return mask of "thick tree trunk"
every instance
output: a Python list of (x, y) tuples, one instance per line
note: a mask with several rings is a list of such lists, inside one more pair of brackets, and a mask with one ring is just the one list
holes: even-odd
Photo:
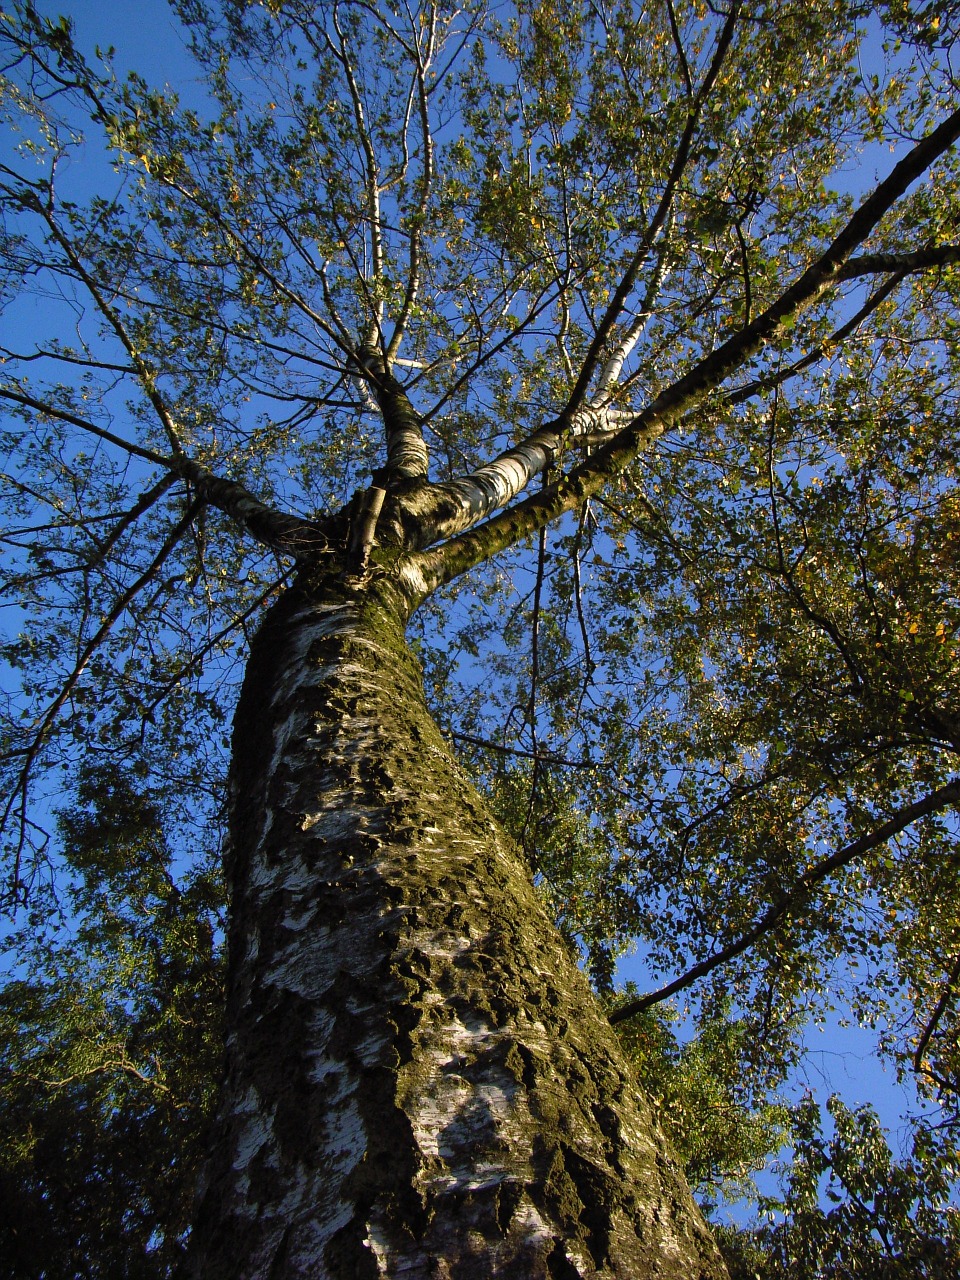
[(232, 901), (228, 1068), (218, 1136), (196, 1223), (193, 1274), (205, 1279), (403, 1276), (404, 1280), (607, 1277), (718, 1277), (725, 1274), (718, 1255), (583, 978), (538, 902), (521, 859), (452, 758), (425, 707), (418, 670), (404, 643), (405, 607), (386, 585), (352, 597), (330, 586), (292, 589), (274, 609), (255, 644), (236, 722), (231, 852), (227, 869)]

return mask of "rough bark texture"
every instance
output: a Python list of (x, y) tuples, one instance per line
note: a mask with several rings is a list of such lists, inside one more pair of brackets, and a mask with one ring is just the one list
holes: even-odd
[(351, 598), (330, 584), (292, 589), (274, 609), (255, 646), (236, 722), (230, 878), (232, 901), (228, 1066), (220, 1129), (196, 1224), (193, 1274), (208, 1279), (398, 1276), (405, 1280), (606, 1277), (704, 1279), (725, 1276), (721, 1261), (585, 982), (535, 897), (526, 868), (452, 758), (425, 707), (418, 670), (403, 641), (403, 602), (385, 585)]

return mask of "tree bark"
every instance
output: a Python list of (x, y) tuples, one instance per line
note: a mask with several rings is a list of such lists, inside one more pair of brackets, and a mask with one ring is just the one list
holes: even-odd
[(227, 1072), (215, 1141), (195, 1227), (191, 1274), (208, 1280), (401, 1277), (405, 1280), (606, 1277), (720, 1278), (726, 1272), (664, 1140), (575, 961), (538, 902), (522, 859), (451, 756), (424, 703), (419, 670), (404, 641), (407, 604), (384, 578), (355, 595), (333, 578), (296, 584), (273, 609), (255, 642), (235, 724), (228, 876), (231, 904)]

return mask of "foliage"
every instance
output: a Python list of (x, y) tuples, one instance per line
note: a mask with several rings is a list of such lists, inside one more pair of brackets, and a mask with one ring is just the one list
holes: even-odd
[(851, 1112), (837, 1096), (827, 1102), (834, 1133), (827, 1137), (819, 1107), (809, 1096), (795, 1109), (792, 1159), (786, 1168), (783, 1200), (766, 1204), (771, 1223), (753, 1236), (731, 1232), (726, 1236), (734, 1277), (751, 1274), (765, 1280), (847, 1280), (868, 1274), (883, 1280), (936, 1279), (956, 1273), (960, 1257), (960, 1223), (956, 1207), (949, 1204), (949, 1185), (956, 1172), (956, 1152), (914, 1152), (910, 1159), (898, 1161), (893, 1158), (876, 1114), (867, 1104)]
[(143, 1277), (171, 1275), (189, 1226), (195, 1180), (219, 1072), (223, 1016), (219, 947), (221, 892), (215, 873), (201, 864), (178, 876), (164, 837), (163, 819), (149, 795), (119, 775), (100, 770), (81, 779), (77, 806), (61, 814), (64, 855), (71, 882), (55, 924), (38, 907), (18, 934), (7, 939), (8, 957), (16, 964), (0, 992), (0, 1274), (19, 1280), (94, 1275)]
[[(668, 1005), (650, 1009), (625, 1024), (620, 1035), (660, 1121), (678, 1152), (691, 1185), (708, 1211), (721, 1200), (730, 1203), (755, 1199), (758, 1193), (751, 1178), (786, 1141), (789, 1131), (789, 1111), (783, 1104), (768, 1101), (768, 1083), (750, 1078), (743, 1070), (743, 1038), (748, 1032), (742, 1024), (721, 1015), (700, 1030), (696, 1037), (682, 1044), (670, 1024), (677, 1021), (677, 1011)], [(627, 986), (624, 995), (636, 994)]]

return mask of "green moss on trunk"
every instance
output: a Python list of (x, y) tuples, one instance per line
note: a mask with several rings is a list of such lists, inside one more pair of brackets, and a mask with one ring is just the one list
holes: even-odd
[(336, 582), (301, 584), (274, 609), (256, 643), (236, 723), (232, 843), (228, 869), (232, 894), (229, 1068), (218, 1142), (197, 1227), (196, 1273), (208, 1277), (517, 1277), (721, 1277), (722, 1264), (595, 1000), (536, 896), (524, 863), (448, 750), (424, 703), (419, 670), (404, 640), (405, 601), (384, 580), (352, 597)]

